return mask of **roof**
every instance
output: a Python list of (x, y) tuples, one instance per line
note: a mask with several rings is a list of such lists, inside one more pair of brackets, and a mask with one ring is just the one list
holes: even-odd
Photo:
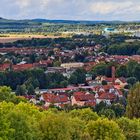
[(78, 96), (85, 95), (85, 93), (83, 92), (78, 91), (80, 92), (74, 92), (73, 94), (74, 96)]
[(102, 99), (105, 100), (103, 99), (108, 100), (114, 101), (112, 100), (116, 99), (116, 95), (111, 93), (102, 93), (98, 98), (98, 99)]
[(129, 56), (121, 55), (114, 55), (112, 56), (116, 59), (126, 59), (127, 58), (128, 60)]
[(84, 103), (86, 104), (84, 105), (89, 106), (96, 106), (96, 101), (88, 101)]
[(84, 94), (80, 95), (74, 95), (76, 101), (95, 101), (95, 96), (92, 94)]
[(105, 81), (109, 82), (113, 82), (113, 78), (105, 77)]
[[(123, 77), (119, 77), (121, 78), (118, 78), (121, 82), (126, 83), (126, 79)], [(116, 79), (117, 79), (117, 78), (116, 77)]]
[(18, 70), (16, 71), (20, 70), (24, 70), (33, 68), (33, 64), (22, 64), (18, 65), (14, 65), (12, 66), (14, 70)]
[(53, 103), (62, 103), (70, 101), (69, 100), (67, 96), (65, 95), (56, 95), (48, 93), (47, 94), (43, 94), (43, 97), (46, 102)]

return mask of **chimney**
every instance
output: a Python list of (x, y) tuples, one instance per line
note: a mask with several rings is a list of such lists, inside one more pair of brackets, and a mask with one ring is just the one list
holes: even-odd
[(112, 66), (112, 84), (115, 85), (115, 66)]

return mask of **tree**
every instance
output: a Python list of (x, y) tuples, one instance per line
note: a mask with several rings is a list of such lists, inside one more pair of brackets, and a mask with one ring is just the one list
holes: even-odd
[(107, 85), (107, 81), (103, 80), (102, 83), (102, 85)]
[(72, 110), (70, 113), (71, 116), (73, 117), (77, 117), (81, 119), (82, 120), (84, 120), (88, 122), (88, 121), (92, 120), (96, 120), (100, 117), (97, 115), (98, 114), (94, 112), (89, 108), (85, 109), (83, 109), (79, 110), (81, 109), (77, 110)]
[(128, 95), (128, 102), (126, 112), (127, 117), (130, 118), (139, 118), (140, 116), (140, 83), (136, 83), (130, 91)]
[(82, 84), (85, 83), (86, 79), (86, 71), (83, 69), (78, 69), (72, 74), (75, 75), (76, 79), (77, 77), (77, 82), (78, 84)]
[(107, 119), (99, 119), (96, 121), (90, 121), (87, 125), (86, 129), (87, 131), (90, 135), (93, 140), (98, 140), (96, 139), (101, 140), (125, 140), (125, 138), (123, 134), (122, 133), (122, 132), (117, 124), (118, 123), (113, 122), (115, 121), (110, 120), (110, 121)]
[(140, 73), (139, 75), (140, 69), (140, 64), (136, 65), (136, 67), (134, 69), (134, 75), (137, 79), (138, 80), (140, 81)]
[(31, 77), (26, 81), (24, 83), (26, 86), (27, 88), (29, 84), (30, 85), (31, 85), (35, 88), (39, 87), (39, 82), (36, 78), (32, 77)]
[(108, 119), (112, 119), (116, 117), (115, 114), (115, 112), (111, 109), (103, 109), (98, 113), (100, 116), (104, 116), (108, 118)]
[(60, 81), (60, 85), (62, 88), (66, 88), (68, 86), (68, 82), (69, 81), (65, 80), (61, 82)]
[(0, 87), (0, 102), (4, 101), (9, 102), (13, 100), (13, 98), (14, 100), (16, 96), (14, 95), (16, 94), (12, 94), (11, 89), (9, 87), (3, 86), (5, 87)]
[(115, 116), (118, 117), (122, 117), (125, 113), (126, 109), (125, 108), (122, 104), (118, 103), (115, 104), (115, 103), (111, 105), (111, 109), (115, 112)]
[(95, 106), (95, 110), (98, 114), (100, 112), (98, 111), (102, 111), (101, 110), (106, 108), (107, 104), (103, 102), (101, 102)]
[(1, 107), (0, 116), (0, 140), (7, 140), (9, 139), (13, 136), (14, 132), (14, 128), (13, 130), (10, 126), (10, 122), (7, 118), (7, 114), (10, 113), (8, 112), (12, 110), (14, 105), (12, 103), (8, 103), (8, 105), (6, 102), (2, 102), (1, 104), (0, 102), (0, 109)]
[(92, 73), (96, 75), (96, 76), (99, 75), (106, 75), (107, 67), (108, 66), (104, 63), (102, 63), (97, 65), (92, 69)]
[(129, 77), (135, 76), (134, 75), (134, 70), (136, 66), (138, 63), (136, 61), (132, 61), (132, 60), (128, 62), (127, 65), (127, 72)]
[(27, 91), (26, 86), (24, 85), (19, 86), (18, 84), (16, 91), (16, 95), (20, 96), (25, 95), (26, 95)]
[[(0, 103), (0, 109), (1, 107), (0, 116), (1, 121), (0, 122), (0, 138), (1, 138), (5, 140), (9, 139), (12, 140), (19, 140), (20, 137), (20, 140), (43, 140), (39, 138), (41, 137), (41, 133), (39, 129), (38, 130), (39, 124), (40, 123), (38, 123), (40, 119), (41, 118), (43, 117), (43, 113), (39, 112), (39, 110), (34, 106), (28, 103), (23, 103), (23, 102), (16, 105), (12, 104), (14, 103), (9, 103), (4, 102)], [(4, 122), (4, 127), (3, 127), (2, 123), (3, 124)]]
[(15, 110), (13, 111), (11, 111), (8, 115), (8, 117), (7, 117), (10, 122), (10, 129), (11, 127), (14, 131), (14, 132), (13, 136), (10, 139), (18, 140), (20, 137), (20, 140), (28, 140), (35, 139), (37, 140), (37, 137), (34, 132), (35, 132), (35, 128), (33, 131), (33, 127), (31, 125), (30, 120), (31, 120), (27, 114), (23, 114), (22, 112), (19, 112)]
[(28, 95), (34, 95), (35, 94), (35, 90), (33, 86), (30, 84), (30, 86), (29, 84), (27, 88), (28, 92), (27, 91)]
[(140, 122), (137, 121), (139, 120), (133, 119), (135, 120), (131, 120), (127, 118), (122, 117), (122, 118), (119, 119), (115, 122), (117, 122), (119, 126), (122, 130), (127, 140), (139, 140), (140, 138)]
[(7, 78), (6, 80), (6, 75), (2, 72), (0, 72), (0, 86), (1, 86), (5, 85)]
[(43, 135), (43, 138), (41, 139), (46, 140), (68, 140), (72, 139), (70, 137), (70, 125), (67, 118), (63, 113), (63, 115), (59, 115), (49, 114), (48, 116), (40, 121), (40, 128), (38, 128), (42, 131)]
[(123, 65), (121, 65), (121, 67), (120, 65), (118, 69), (117, 67), (116, 73), (117, 77), (127, 77), (127, 67)]
[(127, 83), (131, 85), (132, 87), (137, 81), (138, 80), (134, 77), (131, 77), (127, 78)]
[(85, 122), (78, 118), (70, 118), (70, 122), (71, 132), (70, 130), (71, 136), (71, 140), (81, 140), (84, 133), (85, 126)]
[(77, 76), (73, 75), (75, 74), (72, 74), (69, 79), (69, 83), (72, 84), (77, 84), (78, 83), (77, 78)]
[(61, 63), (60, 61), (56, 61), (56, 63), (55, 61), (53, 65), (55, 66), (53, 67), (58, 67), (62, 64)]

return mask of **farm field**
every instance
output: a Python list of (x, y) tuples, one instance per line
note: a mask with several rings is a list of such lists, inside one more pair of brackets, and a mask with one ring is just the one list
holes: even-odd
[(0, 34), (0, 43), (7, 43), (14, 42), (18, 40), (29, 40), (33, 38), (57, 38), (62, 37), (64, 36), (60, 36), (48, 35), (47, 36), (45, 35), (31, 34)]

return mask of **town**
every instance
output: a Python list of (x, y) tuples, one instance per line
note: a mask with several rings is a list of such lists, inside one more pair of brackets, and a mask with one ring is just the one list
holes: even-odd
[(48, 0), (0, 0), (0, 94), (0, 140), (140, 140), (140, 0)]
[[(116, 44), (118, 43), (117, 39), (121, 39), (122, 44), (126, 45), (130, 42), (135, 45), (139, 43), (139, 37), (127, 36), (122, 36), (114, 35), (110, 34), (110, 38), (100, 35), (76, 35), (72, 37), (75, 42), (74, 46), (71, 48), (72, 42), (70, 43), (71, 38), (64, 39), (62, 38), (51, 39), (52, 41), (48, 39), (35, 39), (22, 41), (20, 43), (22, 47), (18, 47), (18, 41), (13, 44), (12, 42), (10, 43), (1, 44), (0, 52), (1, 56), (0, 73), (1, 80), (0, 84), (10, 86), (16, 94), (17, 96), (26, 98), (28, 100), (38, 106), (38, 105), (45, 109), (53, 106), (61, 109), (78, 107), (77, 108), (85, 107), (89, 107), (94, 108), (98, 105), (104, 103), (108, 106), (120, 103), (124, 108), (125, 111), (127, 93), (128, 95), (129, 89), (140, 79), (136, 76), (139, 69), (140, 57), (137, 52), (131, 55), (130, 56), (126, 50), (125, 55), (117, 53), (108, 54), (111, 52), (103, 50), (104, 46), (109, 44), (111, 39), (116, 39)], [(28, 47), (31, 42), (39, 40), (42, 47)], [(133, 76), (130, 76), (129, 72), (131, 68), (131, 64), (136, 67), (133, 71)], [(36, 76), (32, 75), (30, 77), (28, 73), (36, 73), (40, 70), (41, 75)], [(51, 47), (45, 47), (42, 43), (43, 40)], [(50, 44), (53, 40), (58, 43), (53, 44), (54, 47), (50, 46)], [(17, 76), (17, 81), (13, 80), (13, 75)], [(106, 44), (99, 40), (100, 38), (105, 42), (106, 40)], [(26, 73), (26, 76), (21, 76), (21, 75)], [(64, 42), (66, 45), (62, 46)]]

